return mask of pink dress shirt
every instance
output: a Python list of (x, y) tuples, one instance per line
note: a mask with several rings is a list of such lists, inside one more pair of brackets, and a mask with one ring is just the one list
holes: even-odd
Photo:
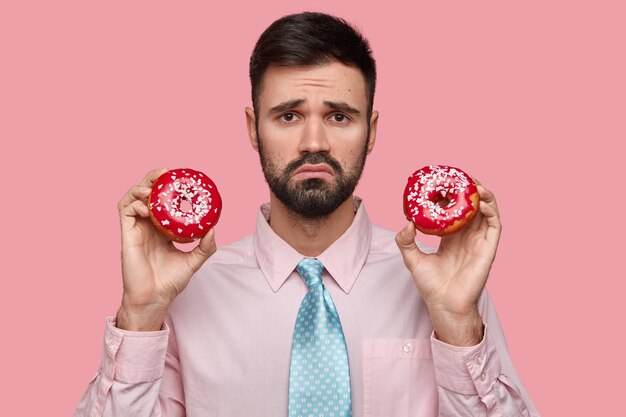
[[(130, 332), (116, 328), (113, 318), (107, 318), (100, 369), (79, 403), (75, 416), (187, 416), (272, 417), (287, 416), (289, 370), (293, 328), (299, 307), (307, 289), (294, 268), (303, 257), (273, 232), (268, 223), (269, 205), (263, 205), (259, 213), (255, 234), (218, 250), (195, 275), (186, 289), (171, 306), (164, 330), (155, 332)], [(500, 324), (488, 295), (484, 293), (480, 301), (480, 310), (485, 326), (485, 337), (477, 346), (461, 348), (450, 346), (435, 339), (427, 310), (400, 255), (394, 240), (395, 233), (372, 225), (360, 200), (355, 198), (356, 216), (351, 227), (318, 258), (325, 266), (323, 280), (337, 307), (348, 347), (354, 417), (515, 416), (538, 416), (511, 363)]]

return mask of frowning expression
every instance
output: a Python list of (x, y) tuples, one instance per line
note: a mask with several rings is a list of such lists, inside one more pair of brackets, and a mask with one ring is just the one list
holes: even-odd
[(272, 192), (285, 206), (306, 217), (322, 217), (331, 213), (352, 194), (361, 175), (367, 154), (373, 149), (378, 113), (367, 114), (368, 100), (363, 76), (357, 68), (334, 61), (325, 65), (313, 67), (270, 67), (264, 75), (256, 113), (246, 108), (250, 137), (253, 147), (259, 151), (264, 174)]

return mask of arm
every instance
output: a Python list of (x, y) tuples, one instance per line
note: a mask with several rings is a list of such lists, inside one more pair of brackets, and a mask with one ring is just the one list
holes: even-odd
[[(397, 235), (396, 240), (405, 262), (428, 309), (434, 331), (432, 345), (439, 394), (441, 416), (529, 416), (529, 409), (535, 410), (531, 403), (520, 400), (519, 382), (511, 364), (499, 322), (487, 297), (482, 296), (491, 266), (495, 258), (501, 231), (499, 214), (494, 195), (482, 186), (478, 185), (480, 199), (479, 212), (469, 225), (460, 231), (442, 238), (438, 251), (430, 254), (421, 252), (415, 243), (415, 227), (411, 222)], [(512, 375), (515, 381), (508, 381)]]
[(124, 288), (121, 305), (115, 319), (111, 318), (107, 320), (101, 364), (98, 374), (90, 384), (79, 404), (74, 416), (184, 416), (184, 401), (176, 343), (172, 329), (164, 323), (170, 304), (187, 285), (193, 274), (216, 250), (214, 229), (210, 230), (191, 252), (182, 252), (155, 229), (150, 220), (146, 201), (156, 180), (165, 170), (149, 172), (138, 186), (134, 186), (123, 196), (118, 205), (120, 216), (122, 240), (122, 271)]
[(538, 413), (528, 394), (522, 384), (513, 366), (502, 329), (491, 300), (485, 290), (479, 301), (479, 312), (485, 323), (484, 337), (476, 346), (466, 347), (457, 347), (442, 342), (433, 337), (431, 341), (439, 399), (439, 412), (442, 417), (463, 415), (472, 416), (490, 416), (507, 417), (512, 416), (539, 417)]
[(115, 318), (107, 318), (102, 356), (98, 373), (85, 392), (75, 412), (74, 417), (91, 416), (145, 416), (158, 417), (163, 416), (176, 417), (185, 415), (184, 400), (176, 342), (173, 333), (166, 324), (162, 331), (144, 332), (125, 331), (115, 327)]

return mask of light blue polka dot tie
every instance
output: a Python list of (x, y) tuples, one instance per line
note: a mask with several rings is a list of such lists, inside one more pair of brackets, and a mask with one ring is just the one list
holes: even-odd
[(304, 258), (296, 268), (304, 280), (309, 290), (302, 302), (296, 320), (292, 345), (289, 391), (289, 417), (347, 417), (352, 415), (349, 367), (346, 344), (341, 324), (334, 304), (322, 281), (323, 264), (316, 259)]

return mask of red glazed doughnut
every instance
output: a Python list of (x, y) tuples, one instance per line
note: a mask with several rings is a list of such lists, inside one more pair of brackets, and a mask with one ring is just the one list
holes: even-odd
[(161, 175), (154, 184), (148, 200), (148, 206), (150, 210), (150, 217), (155, 227), (171, 240), (182, 243), (189, 243), (204, 236), (218, 222), (222, 208), (222, 200), (214, 182), (207, 176), (201, 172), (186, 168), (171, 170)]
[(422, 168), (413, 173), (408, 179), (404, 194), (404, 212), (408, 220), (412, 220), (417, 229), (426, 234), (442, 236), (456, 232), (469, 223), (478, 211), (479, 199), (477, 188), (472, 178), (460, 169), (447, 166), (431, 165)]

